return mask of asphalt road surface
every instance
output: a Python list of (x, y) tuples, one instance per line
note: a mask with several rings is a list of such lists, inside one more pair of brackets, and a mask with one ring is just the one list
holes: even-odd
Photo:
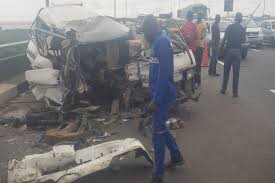
[[(176, 131), (176, 137), (179, 144), (184, 153), (185, 158), (187, 162), (186, 167), (166, 172), (166, 183), (275, 183), (275, 93), (269, 90), (275, 90), (275, 54), (274, 50), (268, 48), (263, 50), (250, 50), (247, 59), (242, 61), (240, 79), (240, 96), (237, 100), (232, 98), (230, 81), (227, 94), (223, 96), (219, 94), (222, 77), (218, 78), (211, 78), (205, 74), (208, 72), (204, 68), (203, 93), (199, 103), (192, 106), (192, 111), (191, 120), (183, 131)], [(122, 163), (114, 170), (108, 170), (89, 176), (77, 182), (79, 183), (89, 182), (102, 183), (144, 183), (149, 182), (151, 175), (151, 170), (146, 161), (140, 159), (135, 160), (128, 160)], [(222, 67), (220, 63), (218, 72), (222, 73)]]

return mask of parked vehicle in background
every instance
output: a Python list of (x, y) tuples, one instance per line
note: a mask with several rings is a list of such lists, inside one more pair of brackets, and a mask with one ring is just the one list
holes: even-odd
[(275, 19), (270, 19), (272, 20), (266, 20), (261, 23), (261, 26), (264, 37), (264, 42), (267, 43), (272, 44), (273, 47), (275, 47)]
[(187, 21), (184, 19), (176, 18), (166, 19), (158, 18), (158, 20), (161, 26), (166, 29), (170, 32), (178, 34), (180, 37), (181, 32), (180, 34), (180, 27)]
[(197, 18), (197, 16), (200, 12), (202, 14), (203, 18), (203, 19), (207, 20), (209, 19), (210, 9), (205, 5), (200, 3), (194, 4), (190, 5), (186, 7), (181, 10), (181, 18), (186, 18), (187, 14), (189, 11), (193, 11), (194, 15), (194, 20), (198, 19)]
[(264, 37), (263, 32), (261, 28), (253, 19), (247, 18), (243, 18), (243, 20), (241, 24), (245, 29), (246, 27), (247, 43), (250, 45), (254, 45), (258, 47), (260, 47), (263, 43), (263, 41)]
[[(223, 40), (225, 33), (226, 30), (228, 26), (232, 24), (234, 22), (228, 21), (221, 21), (219, 25), (220, 25), (221, 38), (221, 42)], [(247, 57), (248, 51), (248, 44), (246, 43), (247, 44), (243, 44), (241, 52), (241, 56), (243, 60), (244, 59)], [(219, 57), (221, 57), (220, 55)]]

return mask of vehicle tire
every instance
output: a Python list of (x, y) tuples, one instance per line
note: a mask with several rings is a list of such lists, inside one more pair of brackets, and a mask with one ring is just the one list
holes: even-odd
[(244, 59), (246, 58), (248, 53), (248, 49), (243, 49), (241, 53), (241, 58)]

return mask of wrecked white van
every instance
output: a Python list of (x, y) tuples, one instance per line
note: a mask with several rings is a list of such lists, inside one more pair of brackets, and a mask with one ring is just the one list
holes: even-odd
[[(107, 17), (99, 15), (82, 6), (72, 5), (66, 5), (41, 9), (36, 18), (30, 30), (31, 38), (27, 51), (27, 55), (32, 65), (33, 69), (26, 72), (26, 77), (31, 85), (33, 93), (37, 100), (45, 99), (47, 105), (56, 109), (65, 111), (70, 109), (84, 101), (87, 101), (93, 104), (106, 104), (110, 105), (115, 100), (119, 100), (119, 108), (124, 109), (146, 101), (146, 96), (138, 98), (142, 101), (136, 101), (138, 97), (134, 97), (138, 87), (145, 87), (148, 80), (148, 58), (143, 54), (129, 54), (133, 48), (129, 42), (129, 29), (125, 26)], [(172, 33), (168, 33), (171, 38), (174, 45), (175, 55), (175, 80), (178, 86), (178, 96), (183, 102), (189, 99), (197, 100), (199, 95), (194, 86), (195, 60), (192, 52), (187, 49), (183, 40), (178, 36)]]

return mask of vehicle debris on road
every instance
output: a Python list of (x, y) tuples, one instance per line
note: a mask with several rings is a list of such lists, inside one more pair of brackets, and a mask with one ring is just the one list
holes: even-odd
[(134, 153), (136, 157), (144, 156), (152, 166), (153, 162), (149, 154), (140, 142), (135, 139), (125, 139), (121, 140), (113, 141), (79, 150), (75, 150), (74, 145), (68, 145), (54, 146), (53, 151), (43, 154), (38, 154), (26, 156), (20, 161), (14, 159), (9, 162), (8, 171), (8, 183), (18, 183), (35, 182), (40, 183), (48, 181), (52, 181), (62, 183), (69, 183), (90, 174), (104, 169), (110, 166), (113, 161), (121, 160), (132, 152)]

